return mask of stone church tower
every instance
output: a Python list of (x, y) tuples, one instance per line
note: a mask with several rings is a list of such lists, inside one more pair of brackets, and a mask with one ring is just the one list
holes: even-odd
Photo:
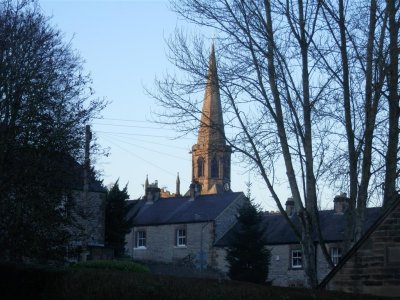
[(208, 73), (204, 99), (199, 130), (197, 144), (193, 145), (192, 150), (192, 173), (193, 183), (198, 184), (200, 189), (200, 194), (213, 194), (226, 192), (230, 191), (231, 155), (232, 151), (230, 146), (226, 145), (220, 96), (214, 45), (212, 45), (211, 53), (209, 59)]

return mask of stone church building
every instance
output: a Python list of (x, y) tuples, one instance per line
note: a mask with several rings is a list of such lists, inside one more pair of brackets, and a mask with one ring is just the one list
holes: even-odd
[(212, 46), (209, 62), (206, 86), (197, 142), (192, 148), (192, 179), (189, 191), (181, 196), (179, 175), (177, 179), (176, 193), (172, 195), (158, 188), (157, 182), (150, 185), (146, 177), (145, 188), (145, 196), (141, 199), (130, 213), (134, 218), (134, 226), (126, 238), (126, 253), (136, 260), (142, 260), (163, 262), (196, 266), (201, 269), (209, 268), (218, 269), (220, 265), (225, 263), (224, 257), (218, 256), (213, 245), (227, 232), (231, 229), (236, 222), (236, 212), (247, 200), (242, 192), (232, 192), (230, 187), (231, 179), (231, 147), (226, 145), (214, 46)]

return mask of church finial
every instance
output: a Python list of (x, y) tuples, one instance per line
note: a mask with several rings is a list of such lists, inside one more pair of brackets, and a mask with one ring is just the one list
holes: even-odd
[(145, 194), (149, 185), (148, 176), (149, 175), (146, 175), (146, 178), (144, 186), (145, 192)]
[(176, 196), (180, 196), (180, 183), (179, 172), (177, 173), (176, 186)]

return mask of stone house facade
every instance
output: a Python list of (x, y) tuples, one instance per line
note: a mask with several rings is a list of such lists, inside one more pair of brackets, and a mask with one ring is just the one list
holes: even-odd
[[(68, 252), (68, 260), (73, 261), (78, 261), (83, 259), (82, 255), (88, 256), (84, 259), (97, 259), (114, 257), (112, 253), (104, 248), (105, 244), (105, 216), (106, 190), (100, 181), (96, 179), (93, 172), (89, 172), (88, 181), (88, 187), (87, 200), (85, 197), (84, 187), (83, 168), (80, 164), (73, 162), (72, 172), (75, 174), (70, 190), (70, 196), (72, 199), (73, 205), (69, 213), (72, 215), (73, 223), (70, 229), (72, 236)], [(82, 253), (82, 246), (86, 245), (86, 251)]]
[(146, 197), (138, 202), (135, 206), (136, 214), (132, 230), (126, 237), (126, 254), (139, 261), (148, 261), (170, 263), (203, 269), (209, 268), (217, 270), (221, 270), (213, 244), (220, 238), (235, 224), (236, 220), (235, 216), (237, 211), (248, 199), (240, 192), (228, 192), (223, 194), (199, 195), (163, 198), (155, 197)]
[(355, 293), (362, 293), (388, 297), (400, 297), (400, 199), (397, 199), (394, 203), (383, 212), (378, 219), (369, 229), (359, 242), (353, 246), (346, 255), (321, 283), (319, 287), (334, 290)]
[[(270, 263), (268, 281), (277, 286), (305, 287), (307, 282), (303, 266), (301, 246), (293, 232), (284, 217), (279, 213), (267, 213), (264, 214), (263, 224), (266, 228), (263, 238), (267, 247), (271, 250), (271, 259)], [(341, 195), (334, 198), (334, 210), (326, 210), (320, 211), (320, 218), (322, 233), (325, 239), (327, 249), (330, 254), (332, 259), (335, 264), (339, 263), (342, 257), (342, 245), (345, 222), (345, 211), (346, 195)], [(221, 271), (228, 272), (228, 265), (223, 262), (226, 255), (226, 248), (228, 245), (235, 227), (233, 227), (230, 231), (214, 244), (220, 260)], [(317, 273), (319, 281), (322, 281), (331, 270), (322, 253), (321, 247), (316, 247), (315, 258), (317, 262)], [(364, 227), (365, 232), (375, 222), (378, 217), (380, 212), (380, 208), (367, 208), (366, 215), (366, 221)], [(289, 199), (286, 203), (286, 210), (294, 222), (298, 222), (294, 209), (293, 202)], [(318, 244), (317, 238), (314, 243)]]

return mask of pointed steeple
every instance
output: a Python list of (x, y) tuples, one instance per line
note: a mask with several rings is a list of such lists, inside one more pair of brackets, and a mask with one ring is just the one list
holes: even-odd
[(209, 194), (226, 192), (230, 191), (230, 159), (232, 151), (230, 146), (226, 146), (224, 128), (218, 78), (214, 44), (213, 43), (209, 59), (208, 73), (203, 106), (197, 142), (192, 148), (192, 185), (198, 187), (200, 194)]
[(214, 44), (212, 44), (209, 60), (207, 80), (203, 105), (200, 125), (198, 137), (198, 144), (201, 145), (207, 144), (216, 145), (225, 145), (225, 140), (223, 120), (219, 88), (219, 84), (217, 70)]

